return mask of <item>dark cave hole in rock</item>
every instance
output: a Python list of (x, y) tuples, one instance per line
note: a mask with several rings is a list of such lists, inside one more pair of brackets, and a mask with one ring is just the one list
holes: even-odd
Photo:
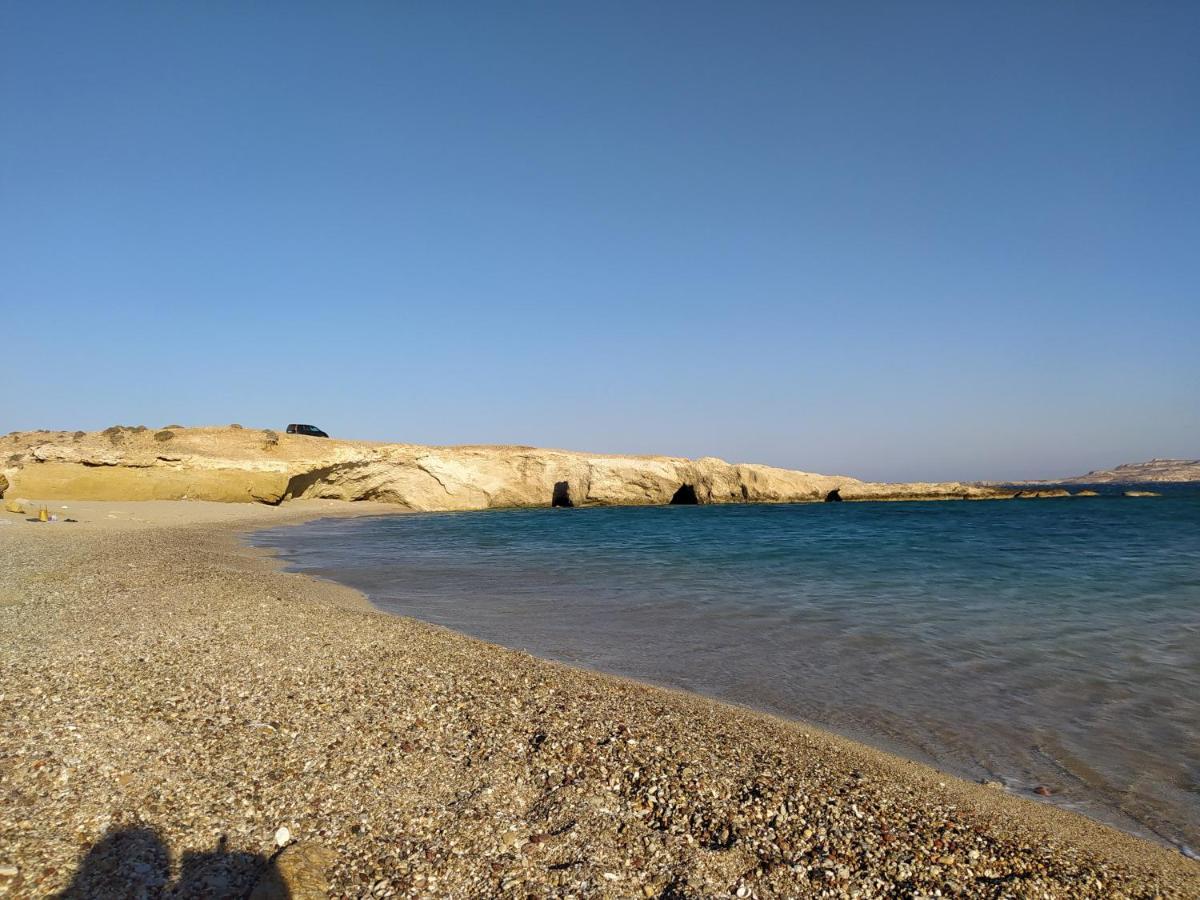
[(668, 505), (698, 505), (699, 501), (694, 486), (690, 484), (683, 484), (674, 494), (670, 500)]
[(552, 507), (571, 508), (574, 504), (571, 498), (569, 482), (565, 481), (560, 481), (555, 483), (552, 495)]
[(840, 495), (839, 489), (833, 489), (827, 493), (824, 499), (824, 502), (843, 502), (843, 499)]

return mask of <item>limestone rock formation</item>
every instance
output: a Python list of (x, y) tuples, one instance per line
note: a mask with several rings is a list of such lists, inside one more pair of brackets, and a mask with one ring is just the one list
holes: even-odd
[(10, 445), (9, 467), (0, 469), (24, 498), (116, 500), (183, 499), (275, 503), (298, 497), (390, 502), (421, 511), (550, 506), (651, 505), (672, 503), (819, 502), (833, 495), (844, 500), (986, 499), (1014, 496), (1014, 490), (957, 483), (871, 483), (845, 476), (808, 473), (754, 464), (732, 464), (710, 456), (696, 460), (677, 457), (605, 455), (517, 446), (469, 446), (443, 447), (332, 440), (280, 434), (275, 442), (264, 441), (262, 431), (228, 427), (175, 429), (169, 445), (144, 429), (114, 429), (83, 434), (64, 432), (14, 433), (0, 440)]

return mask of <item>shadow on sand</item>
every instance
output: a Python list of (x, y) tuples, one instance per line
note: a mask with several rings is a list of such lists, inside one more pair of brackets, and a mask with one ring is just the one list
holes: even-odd
[(172, 881), (170, 855), (160, 835), (151, 828), (135, 827), (111, 831), (90, 849), (68, 887), (57, 897), (75, 900), (82, 898), (151, 898), (164, 896), (182, 898), (247, 898), (259, 880), (272, 861), (259, 854), (229, 851), (223, 836), (212, 851), (186, 851), (180, 859), (178, 877)]

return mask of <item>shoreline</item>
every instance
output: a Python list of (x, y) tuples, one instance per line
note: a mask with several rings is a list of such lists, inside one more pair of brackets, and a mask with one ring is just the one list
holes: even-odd
[[(1196, 821), (1183, 809), (1181, 818), (1169, 819), (1166, 827), (1152, 815), (1138, 816), (1115, 791), (1105, 794), (1102, 790), (1072, 795), (1070, 783), (1064, 788), (1062, 781), (1081, 780), (1075, 770), (1060, 769), (1061, 781), (1055, 781), (1054, 772), (1042, 772), (1040, 778), (1026, 773), (1024, 780), (1011, 780), (993, 767), (958, 765), (913, 742), (906, 744), (893, 729), (889, 740), (886, 727), (873, 730), (860, 719), (855, 728), (804, 715), (785, 703), (768, 700), (766, 694), (742, 691), (740, 696), (729, 696), (697, 677), (672, 680), (627, 670), (608, 657), (608, 663), (597, 663), (580, 651), (558, 653), (553, 641), (539, 645), (519, 626), (497, 634), (494, 621), (491, 628), (476, 628), (469, 617), (425, 617), (425, 611), (414, 612), (387, 605), (387, 586), (375, 584), (366, 588), (350, 577), (353, 568), (342, 568), (339, 573), (314, 575), (303, 566), (304, 554), (296, 568), (285, 558), (290, 549), (282, 538), (280, 545), (263, 548), (252, 542), (252, 547), (283, 555), (283, 569), (361, 592), (370, 608), (392, 616), (410, 618), (504, 649), (528, 653), (537, 658), (602, 676), (709, 700), (753, 714), (758, 714), (828, 734), (973, 785), (987, 785), (1038, 806), (1049, 806), (1084, 818), (1194, 860), (1200, 859), (1191, 848), (1197, 846), (1194, 833), (1187, 833), (1187, 823)], [(384, 591), (382, 603), (374, 596), (376, 588)], [(441, 515), (407, 511), (404, 515)], [(473, 593), (487, 595), (476, 586)], [(280, 535), (290, 525), (280, 525)], [(253, 531), (246, 538), (252, 541)]]
[(37, 896), (66, 888), (83, 857), (116, 829), (151, 829), (168, 849), (174, 879), (183, 854), (208, 851), (212, 870), (231, 887), (253, 885), (275, 850), (274, 834), (284, 826), (301, 846), (323, 846), (332, 887), (340, 895), (376, 895), (573, 893), (579, 896), (776, 896), (859, 890), (867, 897), (903, 883), (912, 891), (1089, 896), (1193, 896), (1200, 892), (1200, 865), (1173, 851), (1069, 812), (976, 784), (808, 725), (697, 695), (536, 658), (436, 626), (378, 611), (358, 590), (282, 570), (282, 559), (241, 539), (252, 531), (333, 515), (390, 514), (401, 510), (320, 501), (282, 508), (212, 509), (227, 505), (163, 501), (152, 503), (67, 503), (80, 523), (0, 527), (0, 547), (14, 563), (0, 575), (0, 622), (11, 639), (3, 656), (6, 717), (17, 725), (0, 738), (0, 773), (17, 815), (0, 814), (0, 868), (0, 895)]

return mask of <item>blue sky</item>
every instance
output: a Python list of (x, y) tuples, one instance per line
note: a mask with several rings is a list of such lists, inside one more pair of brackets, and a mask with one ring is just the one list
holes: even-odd
[(0, 9), (0, 248), (0, 429), (99, 428), (114, 424), (315, 422), (338, 436), (436, 443), (505, 442), (595, 450), (707, 455), (878, 478), (1012, 478), (1062, 475), (1149, 456), (1200, 456), (1200, 5), (1193, 3), (642, 4), (5, 3)]

